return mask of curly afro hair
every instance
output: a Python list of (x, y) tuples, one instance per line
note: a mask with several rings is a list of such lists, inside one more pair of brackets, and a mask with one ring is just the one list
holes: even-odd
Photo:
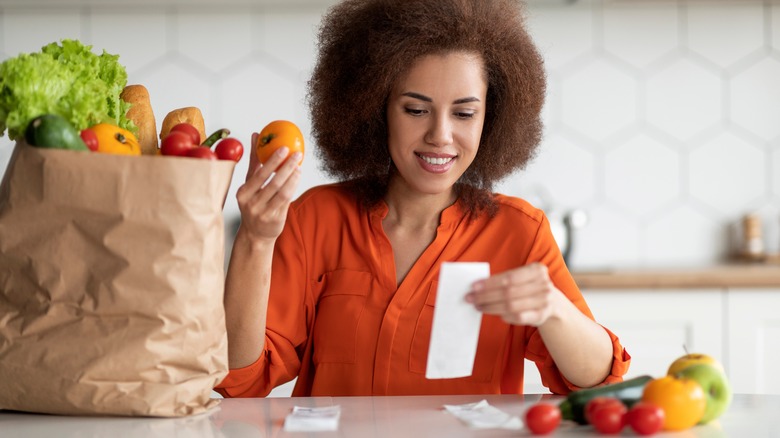
[(485, 121), (479, 149), (475, 160), (456, 185), (461, 200), (473, 215), (481, 211), (495, 212), (492, 194), (493, 184), (524, 166), (534, 155), (542, 135), (541, 111), (544, 103), (546, 83), (543, 61), (532, 39), (526, 31), (523, 5), (517, 0), (345, 0), (331, 8), (324, 17), (319, 33), (319, 56), (309, 84), (308, 98), (312, 119), (312, 130), (325, 171), (338, 180), (348, 181), (363, 204), (372, 205), (384, 196), (393, 167), (387, 145), (386, 105), (395, 81), (419, 58), (425, 55), (455, 52), (472, 52), (481, 56), (485, 65), (488, 81)]

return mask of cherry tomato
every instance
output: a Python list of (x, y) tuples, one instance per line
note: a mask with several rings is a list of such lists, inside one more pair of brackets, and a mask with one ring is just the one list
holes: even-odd
[(179, 123), (171, 128), (171, 132), (182, 132), (186, 134), (191, 138), (194, 145), (201, 145), (201, 136), (197, 128), (192, 125), (188, 123)]
[(216, 145), (215, 150), (218, 159), (225, 160), (231, 160), (237, 162), (242, 158), (244, 149), (242, 144), (239, 140), (229, 137), (222, 140)]
[(621, 401), (614, 397), (598, 396), (588, 401), (585, 406), (584, 413), (585, 418), (588, 423), (592, 425), (591, 417), (594, 412), (604, 407), (612, 407), (612, 409), (626, 411), (626, 407)]
[(561, 421), (562, 415), (558, 406), (550, 403), (537, 403), (525, 412), (525, 424), (532, 433), (536, 435), (540, 435), (549, 434), (557, 428)]
[(640, 401), (631, 407), (627, 414), (627, 422), (634, 431), (639, 435), (652, 435), (658, 432), (662, 429), (664, 422), (664, 411), (659, 407), (651, 403)]
[(210, 149), (206, 147), (196, 146), (186, 151), (186, 156), (188, 157), (204, 159), (213, 160), (217, 160), (217, 155)]
[[(284, 120), (271, 121), (258, 135), (255, 147), (258, 159), (261, 163), (265, 163), (272, 154), (279, 148), (283, 146), (288, 147), (291, 155), (295, 152), (299, 152), (304, 153), (304, 142), (303, 135), (299, 128), (294, 123)], [(303, 161), (303, 156), (299, 162), (299, 166)]]
[(661, 408), (664, 412), (664, 424), (663, 429), (671, 431), (687, 429), (697, 424), (703, 416), (706, 406), (706, 397), (701, 387), (695, 380), (683, 379), (678, 379), (673, 376), (665, 376), (648, 382), (643, 391), (642, 401), (651, 403)]
[(621, 403), (619, 406), (615, 404), (606, 404), (594, 410), (591, 414), (591, 424), (600, 434), (619, 434), (625, 425), (625, 421), (626, 407)]
[(92, 151), (97, 151), (98, 147), (98, 139), (97, 135), (94, 130), (89, 129), (85, 129), (80, 131), (80, 136), (88, 148)]
[(192, 142), (192, 138), (186, 133), (178, 131), (174, 131), (165, 136), (160, 145), (160, 151), (162, 155), (173, 156), (186, 156), (187, 151), (197, 146), (197, 145)]

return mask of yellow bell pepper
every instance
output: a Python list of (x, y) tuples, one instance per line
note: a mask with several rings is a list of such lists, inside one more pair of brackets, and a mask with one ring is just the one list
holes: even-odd
[(138, 141), (134, 134), (117, 126), (107, 123), (101, 123), (87, 128), (95, 133), (98, 140), (98, 147), (96, 152), (124, 155), (141, 155), (141, 149)]

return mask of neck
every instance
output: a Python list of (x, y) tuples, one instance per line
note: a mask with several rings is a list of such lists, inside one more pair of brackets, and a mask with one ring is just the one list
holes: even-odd
[(435, 194), (424, 194), (412, 191), (395, 181), (391, 181), (385, 196), (385, 201), (388, 206), (388, 214), (385, 221), (391, 221), (398, 227), (418, 229), (428, 227), (437, 228), (439, 223), (441, 212), (456, 201), (456, 194), (452, 188), (447, 192)]

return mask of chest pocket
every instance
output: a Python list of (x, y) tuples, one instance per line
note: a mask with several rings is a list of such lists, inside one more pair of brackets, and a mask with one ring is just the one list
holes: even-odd
[[(467, 378), (480, 383), (492, 381), (494, 374), (499, 373), (503, 366), (502, 356), (510, 326), (494, 315), (483, 315), (472, 376)], [(429, 288), (426, 301), (418, 317), (411, 347), (409, 368), (411, 372), (425, 374), (429, 348), (438, 282), (434, 280)]]
[(319, 280), (314, 282), (314, 290), (319, 292), (313, 334), (313, 359), (315, 363), (354, 363), (356, 354), (357, 328), (365, 308), (366, 302), (372, 283), (372, 277), (370, 273), (366, 272), (339, 270), (323, 274)]

